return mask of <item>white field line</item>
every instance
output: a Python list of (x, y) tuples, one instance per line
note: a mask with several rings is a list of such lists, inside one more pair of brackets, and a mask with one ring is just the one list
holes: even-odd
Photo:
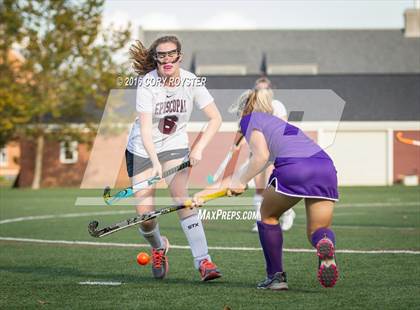
[(77, 284), (84, 285), (95, 285), (112, 286), (118, 286), (122, 284), (122, 282), (108, 282), (92, 281), (86, 281), (84, 282), (80, 282)]
[[(420, 227), (400, 227), (394, 226), (396, 227), (390, 226), (367, 226), (339, 225), (334, 225), (333, 223), (332, 228), (335, 229), (353, 229), (357, 230), (364, 229), (371, 229), (390, 230), (402, 230), (411, 231), (420, 230)], [(302, 227), (302, 226), (306, 227), (306, 224), (305, 224), (296, 223), (292, 225), (295, 226)], [(333, 216), (336, 217), (336, 215)]]
[[(70, 213), (66, 214), (50, 215), (30, 216), (6, 219), (0, 221), (0, 225), (5, 224), (25, 221), (38, 220), (52, 219), (61, 218), (72, 218), (89, 216), (104, 215), (132, 214), (132, 216), (136, 216), (134, 212), (129, 210), (123, 210), (119, 211), (112, 211), (92, 212)], [(358, 226), (334, 225), (335, 228), (348, 229), (371, 229), (398, 230), (406, 230), (410, 231), (420, 229), (416, 227), (399, 227), (377, 226)], [(364, 213), (357, 212), (352, 213), (335, 213), (333, 217), (342, 216), (360, 215)], [(304, 226), (304, 224), (300, 224), (296, 223), (295, 226)], [(241, 208), (231, 208), (231, 211), (237, 210)], [(210, 208), (209, 211), (216, 211), (217, 209)], [(250, 210), (247, 207), (246, 210)]]
[[(23, 242), (47, 244), (79, 245), (86, 246), (114, 247), (135, 248), (147, 248), (150, 246), (147, 244), (121, 243), (79, 241), (56, 240), (31, 239), (27, 238), (0, 237), (0, 241), (6, 241)], [(420, 251), (408, 250), (360, 250), (343, 249), (335, 251), (338, 253), (355, 254), (412, 254), (416, 255), (420, 254)], [(258, 247), (230, 247), (214, 246), (210, 246), (209, 249), (211, 250), (234, 251), (259, 251), (262, 249)], [(304, 253), (315, 253), (315, 250), (311, 249), (288, 249), (286, 248), (282, 250), (285, 252)], [(171, 243), (171, 248), (176, 249), (190, 249), (190, 246), (172, 245)]]
[[(0, 221), (0, 225), (3, 224), (18, 222), (24, 221), (37, 220), (51, 219), (62, 218), (71, 218), (88, 216), (105, 215), (131, 214), (135, 217), (135, 211), (126, 210), (124, 211), (113, 211), (95, 212), (73, 213), (53, 215), (49, 215), (31, 216), (14, 218), (2, 220)], [(333, 216), (347, 216), (357, 214), (365, 214), (359, 212), (357, 213), (339, 213)], [(236, 209), (232, 209), (232, 211), (236, 211)], [(209, 209), (212, 210), (218, 210), (216, 209)], [(247, 210), (251, 210), (248, 207)]]
[[(344, 208), (348, 209), (357, 208), (380, 208), (401, 207), (405, 207), (416, 206), (420, 208), (420, 201), (417, 202), (414, 201), (410, 202), (379, 202), (381, 203), (376, 202), (368, 203), (370, 202), (360, 203), (336, 203), (335, 208), (341, 209)], [(253, 206), (253, 201), (227, 201), (217, 202), (217, 200), (207, 202), (205, 207), (210, 207), (211, 210), (215, 206), (217, 206), (217, 209), (236, 210), (247, 210)], [(303, 204), (296, 207), (304, 208)]]
[[(420, 206), (420, 201), (410, 201), (406, 202), (390, 201), (385, 202), (371, 202), (349, 203), (342, 203), (338, 202), (335, 206), (340, 207), (383, 207), (406, 206)], [(233, 198), (221, 198), (211, 201), (206, 204), (208, 206), (220, 206), (230, 208), (233, 206), (253, 206), (253, 197), (237, 197)], [(75, 202), (75, 206), (106, 206), (103, 198), (95, 197), (78, 197)], [(118, 205), (123, 206), (134, 206), (142, 200), (135, 198), (125, 198), (118, 201)], [(155, 205), (160, 206), (165, 206), (173, 204), (173, 201), (171, 197), (155, 197)]]
[(34, 220), (50, 219), (61, 218), (70, 218), (87, 216), (104, 215), (128, 214), (135, 214), (135, 211), (123, 210), (125, 211), (111, 211), (95, 212), (73, 213), (63, 214), (53, 215), (49, 215), (31, 216), (14, 218), (2, 220), (1, 219), (0, 224), (3, 224), (23, 221)]
[(400, 202), (394, 201), (396, 202), (371, 202), (351, 203), (344, 203), (342, 204), (338, 203), (337, 206), (338, 207), (362, 208), (366, 208), (373, 207), (373, 208), (378, 207), (378, 208), (385, 207), (407, 206), (415, 206), (420, 207), (420, 201)]
[(333, 215), (333, 217), (341, 216), (345, 216), (362, 215), (366, 215), (366, 212), (335, 212)]

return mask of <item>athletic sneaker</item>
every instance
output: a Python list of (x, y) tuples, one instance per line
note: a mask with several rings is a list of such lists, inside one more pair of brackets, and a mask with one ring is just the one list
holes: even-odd
[(263, 281), (258, 284), (257, 285), (257, 289), (261, 289), (280, 290), (288, 290), (287, 277), (287, 276), (286, 272), (276, 272), (273, 277), (268, 277)]
[(169, 249), (169, 242), (167, 238), (163, 236), (162, 235), (162, 240), (164, 244), (164, 248), (152, 248), (152, 273), (155, 279), (164, 279), (167, 274), (169, 269), (168, 260), (167, 256), (166, 255)]
[(215, 264), (207, 259), (205, 259), (200, 262), (199, 271), (201, 276), (201, 280), (203, 281), (207, 281), (215, 279), (221, 277), (222, 275)]
[(294, 220), (296, 216), (296, 215), (295, 211), (291, 208), (284, 213), (283, 214), (280, 219), (280, 223), (281, 225), (282, 231), (286, 231), (290, 230), (293, 225)]
[(325, 237), (319, 241), (316, 247), (317, 249), (317, 256), (319, 257), (318, 278), (321, 285), (325, 287), (332, 287), (336, 284), (339, 275), (335, 257), (335, 250), (334, 245), (332, 241), (326, 237)]

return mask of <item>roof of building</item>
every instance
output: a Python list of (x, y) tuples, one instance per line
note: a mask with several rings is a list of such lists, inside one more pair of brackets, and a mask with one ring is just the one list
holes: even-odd
[[(290, 90), (295, 90), (298, 98), (301, 91), (312, 90), (331, 90), (345, 102), (343, 113), (340, 119), (344, 121), (420, 121), (420, 87), (420, 74), (386, 74), (364, 75), (344, 74), (346, 75), (306, 76), (275, 76), (269, 77), (273, 86), (275, 98), (281, 101), (285, 106), (288, 112), (292, 112), (296, 105), (294, 97), (289, 95)], [(225, 121), (237, 121), (236, 115), (228, 113), (228, 109), (235, 99), (229, 93), (236, 94), (238, 89), (252, 88), (258, 76), (216, 76), (208, 77), (206, 85), (213, 97)], [(305, 99), (309, 107), (313, 104), (320, 108), (309, 109), (305, 119), (309, 121), (332, 121), (331, 114), (326, 113), (325, 108), (319, 101), (315, 100), (313, 94), (309, 94)], [(206, 119), (203, 113), (195, 109), (192, 115), (192, 119), (202, 121)]]
[(395, 73), (420, 73), (420, 38), (406, 38), (402, 30), (222, 30), (218, 31), (204, 30), (180, 30), (176, 31), (168, 30), (140, 30), (140, 37), (148, 47), (153, 40), (162, 35), (173, 34), (180, 38), (183, 48), (185, 69), (195, 71), (204, 67), (199, 73), (218, 75), (219, 70), (225, 68), (228, 74), (240, 74), (244, 75), (265, 73), (274, 74), (372, 74)]

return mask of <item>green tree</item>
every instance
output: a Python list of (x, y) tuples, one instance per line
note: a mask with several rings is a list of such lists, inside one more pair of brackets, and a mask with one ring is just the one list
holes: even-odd
[[(9, 124), (0, 123), (2, 133), (1, 138), (6, 142), (16, 130), (17, 125), (25, 123), (25, 135), (33, 138), (36, 144), (35, 173), (32, 188), (39, 188), (41, 183), (42, 157), (45, 138), (63, 139), (64, 134), (80, 139), (84, 137), (73, 127), (67, 126), (71, 122), (82, 122), (88, 124), (92, 121), (91, 115), (86, 112), (87, 106), (92, 105), (100, 108), (104, 106), (109, 89), (114, 87), (116, 78), (126, 67), (116, 63), (112, 56), (126, 46), (130, 38), (129, 24), (125, 27), (116, 29), (111, 25), (107, 30), (100, 26), (104, 0), (73, 1), (59, 0), (44, 0), (18, 1), (0, 0), (1, 11), (0, 15), (1, 59), (0, 84), (1, 116), (10, 114)], [(7, 61), (7, 54), (12, 48), (12, 44), (18, 44), (23, 61), (15, 71), (12, 64)], [(60, 125), (52, 128), (51, 123)], [(3, 138), (3, 128), (5, 133)]]
[(0, 122), (0, 147), (2, 147), (11, 139), (15, 137), (16, 125), (25, 123), (30, 119), (27, 112), (28, 106), (22, 88), (24, 84), (20, 83), (23, 79), (24, 74), (21, 69), (22, 60), (12, 53), (11, 48), (12, 44), (21, 40), (22, 38), (21, 28), (23, 23), (23, 19), (15, 9), (12, 1), (6, 1), (0, 0), (0, 109), (1, 113)]

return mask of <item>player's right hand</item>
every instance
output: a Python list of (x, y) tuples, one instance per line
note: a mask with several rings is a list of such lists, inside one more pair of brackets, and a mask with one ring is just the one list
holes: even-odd
[(192, 202), (191, 207), (194, 208), (194, 207), (196, 208), (200, 207), (204, 204), (204, 200), (200, 197), (202, 196), (194, 195), (192, 199)]
[(158, 162), (156, 163), (154, 163), (152, 167), (152, 176), (160, 176), (158, 177), (162, 178), (162, 167), (160, 163)]
[(196, 146), (191, 152), (189, 156), (190, 162), (191, 162), (191, 166), (195, 166), (196, 165), (201, 161), (202, 157), (202, 149), (200, 147)]

